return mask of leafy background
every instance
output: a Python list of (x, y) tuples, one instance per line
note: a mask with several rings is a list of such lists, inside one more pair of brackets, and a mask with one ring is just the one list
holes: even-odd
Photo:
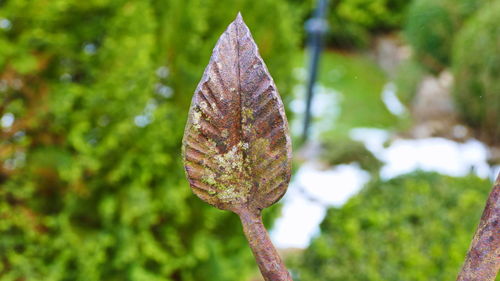
[[(155, 1), (123, 0), (0, 0), (0, 7), (0, 182), (0, 281), (37, 280), (195, 280), (249, 280), (257, 271), (236, 216), (210, 207), (192, 195), (185, 179), (180, 158), (180, 143), (190, 100), (216, 40), (238, 11), (242, 11), (285, 102), (292, 101), (293, 69), (302, 62), (305, 39), (303, 24), (312, 12), (315, 1), (279, 0), (159, 0)], [(408, 91), (399, 98), (411, 103), (416, 81), (424, 72), (434, 73), (451, 68), (459, 78), (455, 96), (462, 118), (484, 141), (499, 144), (500, 80), (499, 62), (500, 36), (495, 17), (500, 11), (499, 1), (343, 0), (331, 2), (328, 19), (331, 28), (327, 38), (328, 51), (322, 62), (323, 69), (333, 65), (345, 66), (346, 74), (335, 81), (323, 70), (320, 80), (354, 93), (344, 104), (353, 111), (344, 111), (339, 124), (325, 141), (331, 145), (326, 157), (331, 165), (357, 160), (375, 173), (380, 165), (363, 147), (336, 136), (349, 128), (358, 126), (399, 127), (399, 123), (373, 100), (372, 92), (379, 92), (384, 75), (365, 54), (379, 34), (396, 33), (415, 49), (415, 60), (400, 72), (410, 75), (400, 79)], [(304, 253), (290, 255), (290, 263), (297, 280), (452, 280), (460, 266), (491, 183), (471, 176), (460, 179), (431, 174), (416, 173), (386, 182), (376, 179), (361, 193), (340, 209), (331, 209), (321, 227), (322, 232)], [(279, 205), (265, 212), (266, 224), (270, 227), (279, 213)]]

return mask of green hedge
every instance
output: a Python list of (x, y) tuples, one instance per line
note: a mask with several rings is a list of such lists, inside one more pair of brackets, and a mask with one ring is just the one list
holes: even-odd
[[(242, 280), (257, 268), (243, 235), (237, 216), (208, 206), (191, 193), (181, 165), (180, 146), (190, 100), (218, 37), (240, 9), (254, 34), (263, 56), (282, 94), (286, 97), (291, 86), (292, 57), (297, 53), (301, 27), (294, 20), (297, 9), (285, 1), (229, 1), (168, 0), (152, 1), (100, 0), (79, 1), (75, 0), (33, 1), (12, 0), (0, 2), (0, 117), (4, 116), (5, 128), (0, 128), (0, 277), (2, 281), (27, 280), (61, 281), (128, 280), (216, 280), (225, 281)], [(6, 124), (13, 115), (13, 125)]]
[(368, 171), (373, 174), (378, 174), (383, 163), (375, 157), (365, 146), (362, 142), (352, 140), (349, 137), (331, 134), (323, 136), (321, 141), (322, 151), (320, 158), (329, 166), (344, 164), (358, 163), (361, 169)]
[(500, 0), (490, 4), (486, 4), (463, 28), (458, 34), (454, 45), (452, 67), (455, 78), (454, 95), (457, 106), (465, 121), (474, 128), (478, 129), (481, 138), (495, 144), (500, 144), (500, 25), (498, 19), (500, 12)]
[(485, 0), (416, 0), (410, 5), (404, 29), (405, 36), (412, 47), (418, 60), (419, 60), (432, 71), (437, 72), (450, 65), (451, 55), (451, 50), (454, 37), (467, 18), (477, 10)]
[(338, 280), (343, 281), (375, 280), (386, 281), (417, 280), (430, 281), (455, 280), (462, 264), (479, 220), (492, 184), (488, 181), (472, 176), (461, 178), (454, 178), (437, 174), (418, 172), (386, 181), (377, 181), (372, 183), (340, 209), (330, 209), (321, 225), (321, 234), (315, 238), (302, 257), (300, 265), (296, 270), (299, 281), (319, 280), (328, 281)]
[(409, 1), (403, 0), (330, 0), (330, 6), (329, 15), (330, 33), (327, 41), (331, 45), (343, 47), (366, 47), (370, 44), (371, 34), (384, 31), (396, 29), (400, 26), (404, 18)]

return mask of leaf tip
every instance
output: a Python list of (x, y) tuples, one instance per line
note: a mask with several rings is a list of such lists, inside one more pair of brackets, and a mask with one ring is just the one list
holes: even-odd
[(241, 12), (239, 11), (236, 17), (235, 22), (243, 22), (243, 18)]

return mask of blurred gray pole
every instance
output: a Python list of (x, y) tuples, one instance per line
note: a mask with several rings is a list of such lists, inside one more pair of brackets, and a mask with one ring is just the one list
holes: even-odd
[(305, 115), (303, 130), (303, 141), (306, 141), (308, 137), (311, 115), (311, 106), (313, 97), (314, 87), (317, 76), (320, 56), (323, 46), (323, 38), (328, 28), (326, 17), (327, 8), (328, 4), (328, 0), (318, 0), (318, 1), (314, 17), (308, 20), (305, 25), (306, 30), (308, 34), (308, 46), (310, 54), (309, 73), (307, 88), (307, 95)]

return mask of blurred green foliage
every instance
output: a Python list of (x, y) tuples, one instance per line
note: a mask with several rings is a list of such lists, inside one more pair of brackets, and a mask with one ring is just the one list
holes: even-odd
[(397, 89), (396, 93), (401, 102), (408, 108), (410, 108), (417, 91), (420, 83), (427, 72), (425, 68), (414, 58), (410, 58), (404, 60), (397, 66), (394, 77), (394, 82)]
[(339, 105), (340, 103), (340, 115), (332, 127), (332, 133), (336, 134), (340, 133), (346, 135), (352, 128), (359, 127), (392, 128), (396, 127), (399, 120), (389, 111), (380, 97), (385, 84), (387, 81), (387, 76), (377, 64), (373, 58), (366, 54), (350, 53), (325, 52), (322, 56), (318, 81), (324, 86), (340, 92)]
[[(81, 1), (71, 0), (0, 0), (0, 112), (4, 125), (0, 132), (0, 280), (83, 280), (221, 280), (244, 280), (256, 267), (241, 230), (237, 216), (208, 206), (192, 194), (185, 179), (180, 157), (180, 143), (191, 97), (218, 37), (240, 9), (253, 32), (261, 52), (284, 97), (292, 85), (291, 66), (300, 38), (301, 27), (294, 19), (300, 17), (301, 10), (288, 2), (271, 0), (254, 1), (246, 0), (236, 1), (166, 0), (154, 1), (98, 0)], [(277, 213), (270, 211), (267, 222)]]
[(375, 157), (365, 146), (362, 142), (355, 141), (345, 136), (338, 136), (329, 134), (322, 137), (322, 145), (323, 151), (321, 158), (325, 163), (331, 166), (342, 164), (358, 163), (361, 169), (368, 171), (374, 175), (377, 175), (383, 163)]
[(417, 59), (430, 70), (434, 72), (438, 72), (450, 65), (453, 38), (466, 20), (470, 16), (479, 8), (481, 4), (489, 0), (414, 0), (410, 6), (404, 27), (404, 32), (408, 41), (413, 48)]
[(329, 14), (330, 34), (328, 41), (331, 45), (342, 47), (365, 47), (369, 46), (371, 34), (395, 29), (400, 26), (404, 18), (407, 7), (410, 1), (404, 0), (330, 0), (330, 10)]
[(491, 182), (472, 176), (455, 178), (432, 173), (417, 172), (386, 181), (377, 180), (368, 185), (360, 194), (354, 197), (345, 205), (339, 209), (331, 208), (321, 226), (321, 233), (311, 244), (304, 254), (299, 266), (295, 269), (300, 281), (319, 280), (329, 281), (334, 280), (345, 281), (364, 280), (397, 281), (404, 280), (421, 281), (455, 280), (464, 259), (491, 187)]
[[(316, 1), (284, 0), (160, 0), (156, 1), (122, 0), (0, 0), (0, 201), (0, 280), (86, 280), (165, 280), (220, 281), (245, 280), (256, 268), (236, 216), (213, 208), (197, 199), (188, 188), (180, 159), (180, 144), (190, 99), (218, 37), (240, 9), (286, 102), (294, 82), (291, 73), (302, 36), (303, 21)], [(302, 280), (453, 280), (463, 260), (490, 186), (488, 182), (472, 177), (459, 179), (425, 173), (418, 173), (387, 181), (376, 181), (340, 209), (331, 209), (322, 225), (322, 233), (306, 252), (298, 271)], [(367, 47), (373, 34), (395, 29), (405, 22), (405, 33), (416, 53), (416, 58), (434, 72), (452, 64), (456, 80), (455, 97), (466, 121), (495, 140), (499, 139), (500, 86), (499, 25), (500, 4), (484, 4), (480, 13), (465, 22), (484, 0), (332, 0), (329, 17), (331, 32), (328, 42), (333, 47)], [(353, 127), (395, 128), (401, 120), (389, 112), (379, 96), (388, 78), (368, 55), (327, 52), (323, 57), (319, 79), (321, 83), (340, 92), (340, 113), (333, 132), (327, 132), (321, 141), (327, 149), (323, 159), (332, 164), (358, 162), (365, 170), (376, 171), (381, 163), (359, 143), (346, 138)], [(423, 70), (413, 62), (401, 65), (395, 80), (404, 103), (409, 104)], [(278, 212), (275, 208), (266, 213), (266, 223), (270, 224)], [(405, 21), (406, 10), (411, 1), (409, 16)]]
[(464, 119), (469, 125), (478, 130), (481, 138), (493, 144), (500, 145), (500, 26), (499, 22), (500, 8), (500, 0), (493, 3), (484, 5), (479, 12), (470, 19), (456, 37), (453, 49), (453, 56), (452, 67), (455, 78), (454, 95), (457, 106)]

